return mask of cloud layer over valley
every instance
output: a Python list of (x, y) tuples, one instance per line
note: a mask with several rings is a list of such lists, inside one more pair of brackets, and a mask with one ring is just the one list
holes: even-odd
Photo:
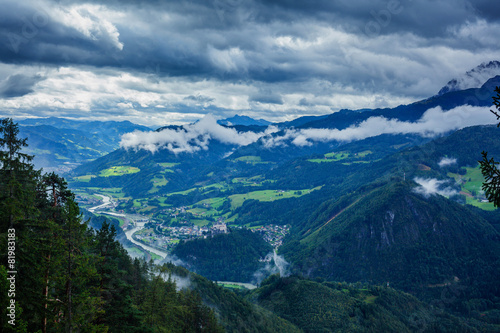
[[(250, 132), (239, 132), (235, 129), (222, 126), (218, 124), (212, 115), (208, 115), (196, 123), (184, 126), (178, 129), (167, 129), (157, 132), (142, 132), (138, 131), (126, 134), (122, 138), (121, 147), (127, 149), (145, 149), (154, 153), (160, 149), (167, 149), (175, 153), (189, 152), (190, 153), (207, 149), (211, 140), (216, 140), (223, 143), (239, 146), (244, 146), (255, 142), (260, 139), (264, 147), (268, 148), (291, 145), (300, 146), (309, 146), (317, 142), (326, 142), (330, 141), (349, 142), (383, 134), (419, 134), (426, 137), (432, 137), (451, 131), (474, 125), (494, 124), (495, 120), (490, 114), (488, 108), (474, 107), (465, 105), (446, 111), (438, 107), (427, 110), (417, 122), (405, 122), (395, 119), (389, 119), (382, 117), (371, 117), (357, 125), (342, 130), (323, 128), (299, 129), (287, 129), (283, 132), (275, 133), (279, 130), (273, 126), (268, 127), (266, 131), (258, 133)], [(452, 163), (452, 161), (444, 160), (440, 162), (444, 165)]]
[(261, 133), (247, 132), (239, 132), (232, 128), (225, 127), (218, 124), (212, 115), (208, 115), (194, 124), (186, 125), (181, 128), (175, 129), (164, 129), (160, 131), (148, 132), (137, 131), (123, 135), (120, 144), (122, 148), (129, 149), (143, 149), (151, 151), (153, 153), (161, 149), (167, 149), (176, 154), (186, 152), (191, 153), (202, 150), (207, 150), (211, 140), (216, 140), (222, 143), (240, 146), (248, 145), (256, 141), (261, 137), (265, 135), (269, 135), (277, 130), (272, 126), (268, 127), (266, 131)]

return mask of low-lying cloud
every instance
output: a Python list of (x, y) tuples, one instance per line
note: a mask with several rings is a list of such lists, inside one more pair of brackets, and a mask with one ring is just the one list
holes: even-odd
[(275, 250), (267, 254), (265, 258), (266, 262), (266, 266), (258, 270), (254, 273), (252, 283), (257, 285), (261, 283), (267, 276), (278, 273), (281, 277), (285, 277), (289, 275), (289, 263), (285, 260), (283, 256), (278, 255)]
[(216, 140), (223, 143), (241, 146), (247, 145), (256, 141), (264, 135), (268, 135), (277, 130), (276, 128), (270, 127), (264, 132), (257, 133), (251, 132), (239, 132), (235, 129), (222, 126), (218, 124), (212, 115), (208, 115), (199, 121), (193, 124), (186, 125), (178, 129), (167, 129), (157, 132), (148, 132), (136, 131), (123, 135), (120, 146), (126, 149), (144, 149), (154, 153), (161, 149), (167, 149), (174, 153), (193, 153), (202, 150), (207, 150), (211, 140)]
[(301, 146), (310, 146), (315, 142), (322, 142), (335, 141), (348, 142), (367, 138), (384, 134), (419, 134), (426, 137), (431, 137), (455, 130), (470, 126), (496, 123), (495, 120), (491, 115), (488, 108), (463, 105), (444, 112), (441, 107), (437, 107), (427, 110), (419, 120), (415, 122), (406, 122), (395, 119), (388, 119), (384, 117), (371, 117), (361, 123), (342, 130), (334, 129), (292, 129), (286, 130), (284, 135), (272, 137), (263, 138), (264, 146), (270, 148), (276, 146), (286, 146), (290, 141), (292, 145)]
[(443, 167), (455, 164), (457, 163), (457, 159), (455, 158), (453, 158), (443, 157), (438, 164), (441, 167)]
[[(243, 146), (253, 143), (260, 139), (264, 147), (269, 148), (280, 146), (294, 145), (299, 147), (310, 146), (317, 142), (327, 142), (332, 141), (347, 142), (359, 140), (383, 134), (418, 134), (425, 137), (432, 137), (469, 126), (491, 124), (496, 122), (487, 108), (463, 105), (444, 112), (440, 106), (427, 110), (417, 122), (408, 122), (378, 116), (369, 118), (361, 123), (342, 130), (323, 128), (288, 129), (281, 135), (270, 135), (278, 131), (276, 127), (270, 126), (263, 132), (239, 132), (235, 129), (222, 126), (218, 124), (212, 115), (208, 115), (196, 123), (184, 126), (177, 129), (167, 129), (157, 132), (145, 132), (137, 131), (123, 135), (120, 145), (126, 149), (145, 149), (154, 153), (161, 149), (167, 149), (175, 153), (192, 153), (202, 150), (207, 150), (211, 140), (216, 140), (222, 143)], [(453, 163), (453, 159), (443, 159), (439, 164)]]
[(433, 195), (439, 194), (443, 196), (448, 197), (458, 194), (458, 191), (448, 186), (443, 186), (447, 181), (435, 179), (436, 178), (428, 178), (424, 179), (424, 178), (417, 177), (413, 180), (420, 186), (414, 188), (414, 192), (422, 195), (427, 198)]

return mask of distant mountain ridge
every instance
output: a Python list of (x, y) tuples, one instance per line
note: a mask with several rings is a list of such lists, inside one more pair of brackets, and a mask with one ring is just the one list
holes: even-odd
[(55, 117), (49, 117), (47, 118), (29, 118), (18, 121), (19, 125), (24, 126), (32, 126), (47, 125), (59, 128), (65, 128), (96, 131), (105, 129), (106, 130), (115, 130), (118, 132), (125, 132), (133, 130), (151, 130), (151, 128), (141, 125), (135, 124), (127, 120), (121, 121), (100, 121), (78, 120)]
[(267, 126), (273, 123), (263, 119), (254, 119), (250, 117), (243, 115), (235, 115), (232, 117), (220, 120), (216, 122), (221, 125), (232, 126), (238, 125), (249, 126)]
[(75, 120), (53, 117), (48, 118), (30, 118), (19, 121), (20, 136), (28, 139), (29, 143), (28, 152), (35, 155), (34, 162), (37, 168), (43, 168), (47, 171), (65, 172), (70, 170), (74, 165), (91, 161), (117, 149), (123, 134), (137, 130), (142, 131), (150, 131), (150, 128), (140, 125), (134, 124), (129, 121), (95, 121)]

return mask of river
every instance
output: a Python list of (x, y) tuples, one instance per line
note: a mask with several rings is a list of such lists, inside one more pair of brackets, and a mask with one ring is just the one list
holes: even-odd
[[(101, 211), (100, 214), (105, 214), (118, 217), (122, 217), (131, 221), (134, 223), (135, 227), (126, 231), (125, 232), (126, 238), (134, 244), (144, 249), (145, 250), (160, 256), (163, 258), (167, 257), (168, 254), (155, 248), (149, 246), (137, 241), (132, 237), (134, 233), (144, 228), (145, 222), (134, 222), (134, 217), (132, 215), (124, 214), (120, 214), (115, 212), (109, 211)], [(100, 209), (113, 204), (111, 197), (99, 194), (95, 194), (103, 199), (103, 204), (89, 208), (88, 210), (93, 213), (94, 213), (96, 209)]]

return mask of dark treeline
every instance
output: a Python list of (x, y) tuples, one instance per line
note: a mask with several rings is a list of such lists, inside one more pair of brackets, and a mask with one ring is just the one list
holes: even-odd
[(173, 253), (186, 263), (194, 271), (212, 280), (224, 281), (247, 282), (255, 279), (254, 275), (259, 269), (264, 268), (265, 264), (258, 261), (272, 251), (272, 247), (264, 241), (261, 235), (257, 234), (245, 229), (236, 229), (228, 234), (220, 234), (211, 238), (186, 241), (181, 241), (174, 249)]
[(5, 332), (211, 332), (223, 331), (211, 309), (203, 304), (199, 293), (185, 289), (178, 290), (175, 280), (165, 277), (166, 266), (157, 267), (142, 260), (131, 258), (116, 239), (116, 228), (104, 221), (99, 231), (89, 228), (87, 222), (83, 221), (73, 193), (68, 190), (65, 180), (54, 173), (46, 174), (34, 169), (31, 156), (25, 154), (21, 151), (27, 144), (26, 139), (18, 139), (18, 126), (10, 119), (2, 119), (0, 127), (0, 246), (2, 259), (0, 266), (0, 305), (2, 312), (0, 319), (0, 331)]

